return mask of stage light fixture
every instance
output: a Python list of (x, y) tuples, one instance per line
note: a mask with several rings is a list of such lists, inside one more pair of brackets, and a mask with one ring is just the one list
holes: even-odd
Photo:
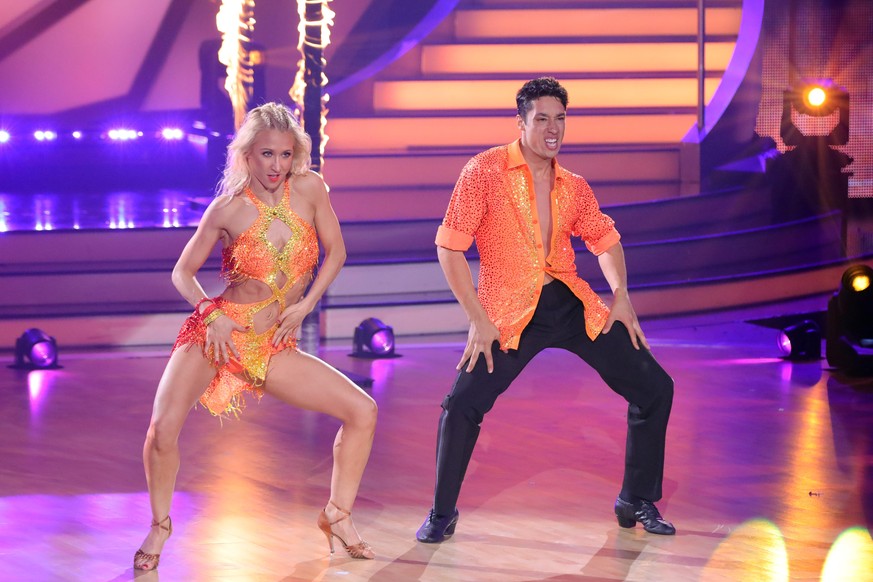
[(821, 347), (822, 335), (818, 324), (810, 320), (806, 320), (799, 323), (788, 326), (781, 330), (778, 342), (781, 350), (788, 360), (808, 360), (821, 358)]
[(165, 140), (170, 141), (176, 141), (180, 140), (184, 137), (184, 133), (181, 128), (166, 127), (161, 130), (161, 135)]
[(112, 129), (108, 131), (108, 137), (114, 141), (127, 141), (134, 140), (141, 136), (142, 132), (135, 130), (123, 128), (118, 128), (116, 129)]
[(873, 278), (873, 268), (864, 264), (856, 264), (846, 269), (841, 278), (840, 286), (828, 302), (826, 338), (826, 357), (830, 365), (843, 370), (850, 375), (866, 376), (873, 375), (873, 287), (869, 284)]
[(788, 93), (796, 110), (803, 114), (818, 117), (830, 115), (838, 107), (845, 104), (843, 101), (847, 96), (846, 92), (830, 80), (808, 81), (800, 84)]
[(870, 274), (862, 269), (851, 269), (848, 273), (847, 277), (849, 284), (854, 291), (859, 293), (865, 291), (870, 287)]
[(56, 340), (41, 329), (35, 328), (29, 328), (16, 340), (15, 349), (15, 363), (12, 367), (27, 369), (43, 369), (58, 368), (58, 352)]
[(0, 143), (4, 144), (10, 141), (11, 137), (11, 135), (8, 131), (4, 130), (0, 130)]
[[(798, 146), (808, 138), (815, 138), (825, 139), (829, 145), (846, 145), (849, 137), (849, 93), (831, 80), (804, 80), (783, 93), (783, 113), (781, 123), (781, 135), (787, 146)], [(818, 134), (805, 129), (805, 123), (800, 123), (800, 129), (792, 118), (792, 111), (798, 115), (798, 122), (805, 116), (818, 118), (830, 116), (836, 109), (840, 111), (834, 126), (827, 134)]]
[(395, 341), (393, 329), (377, 318), (368, 318), (363, 321), (355, 328), (353, 338), (353, 351), (351, 356), (365, 358), (388, 358), (397, 357), (395, 350)]
[(814, 86), (805, 92), (805, 100), (808, 105), (815, 108), (821, 107), (825, 103), (827, 95), (824, 89), (818, 86)]
[(852, 173), (848, 168), (854, 159), (836, 147), (848, 144), (849, 138), (850, 101), (848, 92), (830, 80), (804, 80), (784, 92), (780, 134), (788, 150), (769, 162), (767, 172), (771, 187), (773, 215), (774, 222), (790, 221), (837, 211), (841, 213), (841, 244), (845, 255), (848, 243), (847, 218), (849, 178)]
[(57, 137), (56, 132), (49, 130), (38, 130), (34, 132), (34, 136), (37, 141), (54, 141)]

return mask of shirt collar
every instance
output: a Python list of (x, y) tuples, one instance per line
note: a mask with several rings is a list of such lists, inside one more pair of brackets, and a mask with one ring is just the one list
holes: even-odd
[[(521, 153), (520, 138), (507, 145), (508, 149), (507, 169), (513, 169), (521, 166), (525, 166), (528, 164)], [(552, 162), (554, 167), (556, 180), (563, 179), (565, 171), (555, 158)]]

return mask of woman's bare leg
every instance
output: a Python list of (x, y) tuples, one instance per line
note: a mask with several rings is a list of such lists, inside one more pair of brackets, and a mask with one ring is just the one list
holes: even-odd
[[(325, 413), (340, 420), (342, 424), (336, 436), (333, 451), (334, 463), (332, 472), (330, 501), (340, 508), (351, 511), (355, 501), (361, 479), (369, 457), (376, 425), (377, 407), (373, 399), (338, 371), (319, 359), (301, 352), (287, 350), (273, 357), (264, 388), (266, 392), (295, 407)], [(344, 519), (333, 526), (333, 531), (349, 545), (353, 545), (361, 541), (351, 519)], [(329, 503), (325, 509), (329, 522), (335, 522), (345, 515)]]
[[(184, 346), (174, 351), (165, 369), (157, 389), (152, 414), (143, 449), (143, 459), (150, 500), (152, 519), (159, 522), (169, 515), (179, 462), (178, 438), (188, 414), (215, 374), (215, 370), (204, 357), (198, 346), (192, 346), (188, 350)], [(143, 553), (159, 554), (170, 532), (158, 527), (151, 527), (148, 535), (141, 546)]]

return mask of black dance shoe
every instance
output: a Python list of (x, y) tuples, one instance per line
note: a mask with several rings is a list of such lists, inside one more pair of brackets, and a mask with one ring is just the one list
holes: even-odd
[(674, 535), (677, 531), (671, 523), (664, 520), (654, 503), (646, 500), (642, 500), (636, 503), (627, 502), (617, 497), (614, 509), (620, 526), (624, 528), (631, 528), (635, 526), (637, 522), (641, 523), (646, 531), (650, 533), (662, 535)]
[(460, 514), (456, 508), (452, 514), (445, 516), (435, 514), (432, 508), (427, 517), (422, 525), (416, 533), (416, 539), (421, 542), (426, 543), (439, 543), (453, 535)]

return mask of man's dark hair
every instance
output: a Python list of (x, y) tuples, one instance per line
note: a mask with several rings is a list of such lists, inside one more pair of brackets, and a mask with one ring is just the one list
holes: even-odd
[(538, 98), (548, 96), (557, 98), (566, 110), (568, 103), (568, 94), (565, 88), (553, 77), (541, 77), (526, 82), (517, 93), (516, 98), (518, 115), (524, 120), (528, 112), (531, 110), (533, 101), (537, 100)]

